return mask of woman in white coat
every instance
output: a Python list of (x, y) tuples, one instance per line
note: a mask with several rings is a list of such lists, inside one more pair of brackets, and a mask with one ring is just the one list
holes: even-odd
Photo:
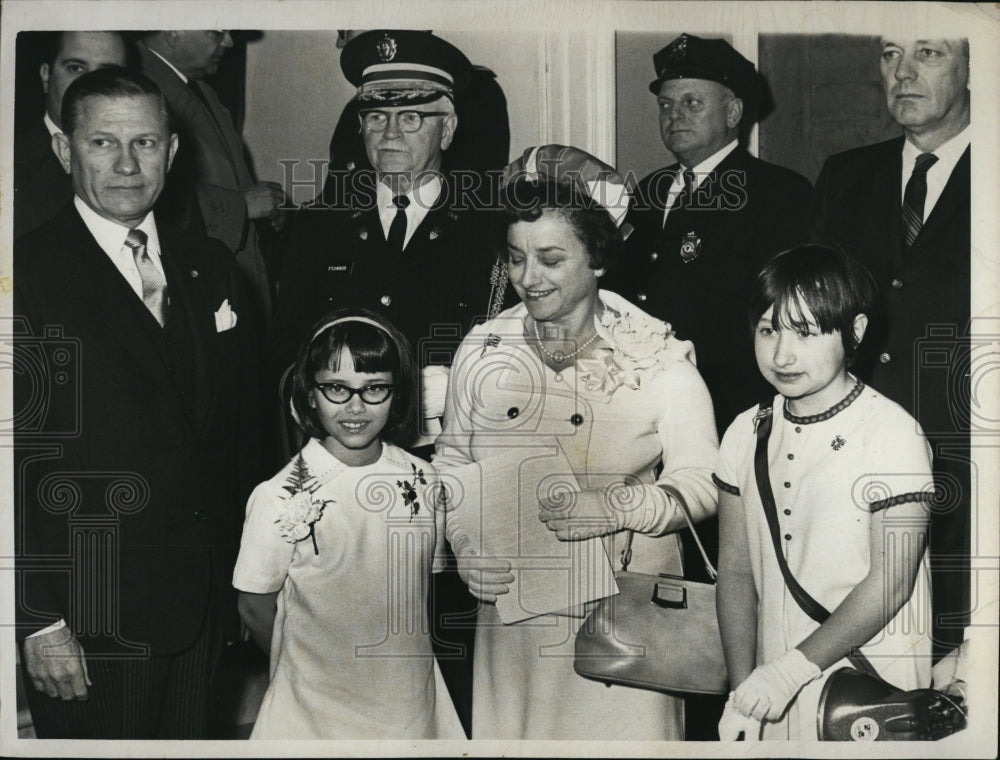
[[(468, 466), (474, 462), (482, 471), (482, 491), (454, 495), (446, 527), (463, 578), (482, 603), (478, 612), (473, 675), (473, 739), (683, 739), (683, 702), (663, 693), (602, 684), (579, 677), (573, 669), (574, 637), (592, 604), (573, 606), (573, 589), (566, 590), (567, 609), (532, 610), (522, 547), (540, 522), (554, 558), (567, 554), (568, 544), (590, 540), (616, 561), (628, 530), (634, 534), (630, 570), (681, 573), (680, 541), (674, 533), (686, 524), (677, 500), (683, 499), (697, 520), (716, 513), (716, 496), (711, 477), (718, 446), (710, 397), (694, 363), (694, 346), (673, 336), (670, 326), (649, 316), (616, 294), (598, 289), (599, 279), (622, 250), (620, 224), (629, 203), (623, 182), (615, 170), (576, 148), (548, 146), (528, 151), (506, 170), (504, 199), (508, 226), (505, 259), (510, 281), (522, 301), (469, 333), (454, 359), (443, 431), (438, 439), (435, 462), (447, 483), (449, 470), (466, 487)], [(486, 550), (499, 534), (515, 536), (518, 550), (501, 557)], [(495, 602), (525, 609), (517, 622), (504, 624)], [(498, 513), (516, 501), (515, 524), (497, 524)]]

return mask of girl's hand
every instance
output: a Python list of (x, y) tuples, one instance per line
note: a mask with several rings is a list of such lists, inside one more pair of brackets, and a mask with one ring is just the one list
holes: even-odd
[(457, 556), (457, 570), (462, 580), (468, 587), (472, 595), (484, 602), (495, 603), (498, 596), (509, 592), (509, 585), (514, 582), (514, 577), (510, 570), (511, 566), (509, 561), (497, 558), (481, 557), (469, 551)]
[(724, 707), (723, 713), (718, 725), (718, 729), (720, 741), (759, 741), (759, 735), (761, 726), (759, 721), (745, 716), (735, 707), (732, 692)]
[(615, 511), (608, 505), (606, 491), (602, 489), (585, 489), (578, 492), (539, 500), (540, 511), (539, 518), (549, 530), (555, 532), (557, 539), (564, 541), (581, 540), (614, 532), (620, 528)]
[(821, 676), (822, 671), (796, 648), (792, 648), (778, 659), (755, 669), (732, 694), (731, 700), (736, 708), (745, 716), (759, 721), (766, 720), (777, 720), (785, 711), (790, 703), (805, 685)]

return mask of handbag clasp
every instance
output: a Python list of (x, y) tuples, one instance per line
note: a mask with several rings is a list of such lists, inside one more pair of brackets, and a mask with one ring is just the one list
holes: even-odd
[(672, 583), (660, 582), (655, 583), (651, 602), (661, 607), (670, 608), (687, 609), (687, 591), (684, 586)]

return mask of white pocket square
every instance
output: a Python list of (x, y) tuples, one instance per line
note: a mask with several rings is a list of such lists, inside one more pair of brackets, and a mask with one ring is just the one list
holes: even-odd
[(232, 309), (227, 298), (225, 299), (220, 306), (218, 310), (214, 313), (216, 330), (218, 332), (225, 332), (235, 327), (237, 323), (237, 315)]

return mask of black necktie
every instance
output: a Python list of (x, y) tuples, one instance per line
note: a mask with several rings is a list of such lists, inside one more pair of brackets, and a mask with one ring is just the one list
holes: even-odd
[(927, 191), (926, 176), (928, 170), (937, 162), (938, 158), (933, 153), (921, 153), (916, 159), (912, 173), (906, 185), (902, 209), (902, 218), (904, 230), (905, 249), (910, 249), (918, 236), (923, 225), (924, 205)]
[(394, 251), (401, 252), (403, 251), (407, 228), (406, 209), (410, 203), (409, 198), (404, 195), (398, 195), (393, 198), (393, 204), (396, 206), (397, 210), (390, 227), (387, 240), (389, 248)]
[(138, 229), (130, 229), (126, 237), (125, 245), (131, 249), (139, 272), (142, 284), (142, 300), (153, 316), (162, 327), (165, 323), (167, 298), (166, 293), (166, 281), (149, 256), (147, 249), (148, 239), (146, 233)]

